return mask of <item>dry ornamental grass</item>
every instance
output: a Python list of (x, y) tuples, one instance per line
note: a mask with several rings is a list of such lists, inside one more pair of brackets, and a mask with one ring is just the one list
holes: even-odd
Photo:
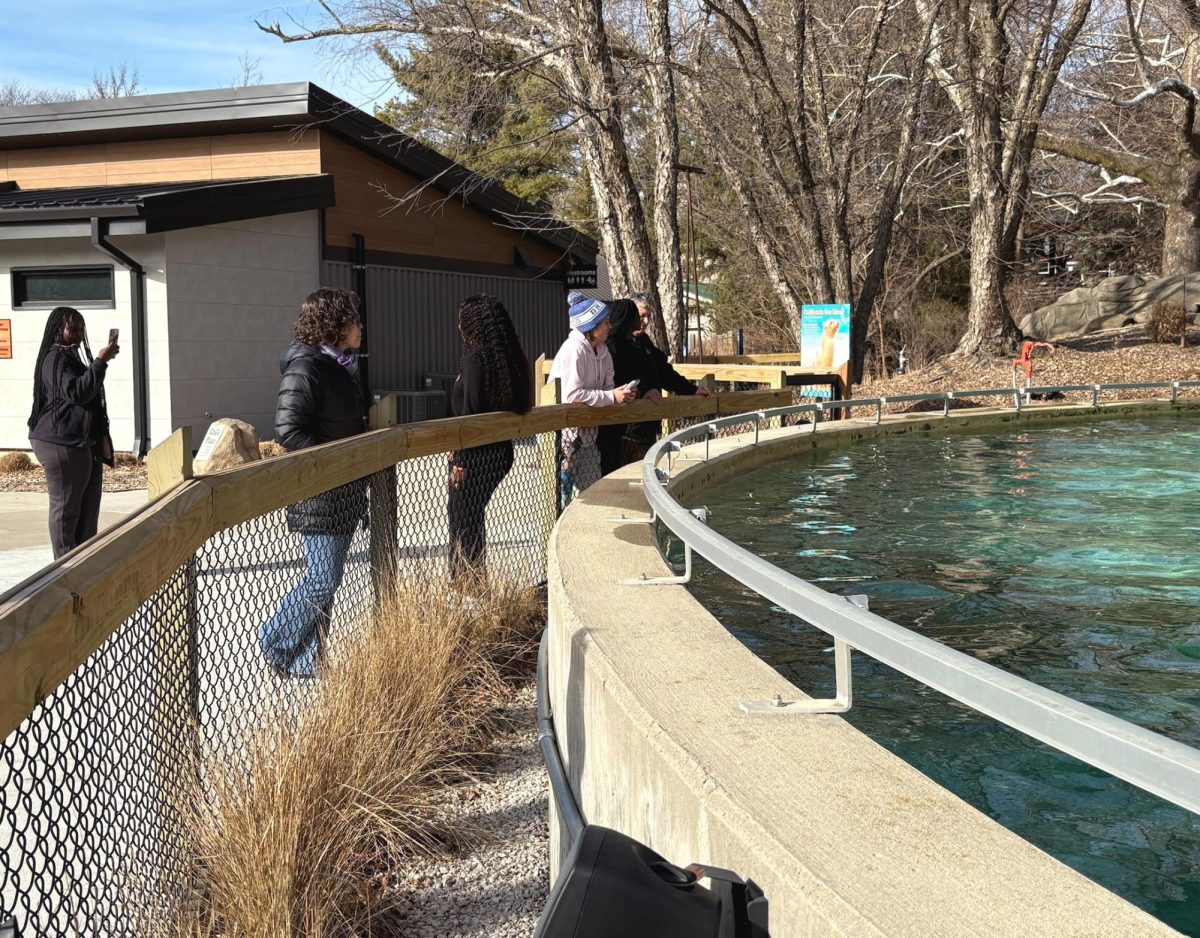
[(446, 842), (446, 819), (437, 815), (438, 796), (448, 785), (468, 778), (490, 735), (489, 714), (510, 689), (504, 678), (531, 654), (532, 630), (540, 605), (532, 590), (477, 583), (475, 603), (465, 602), (439, 582), (400, 586), (363, 630), (334, 647), (301, 713), (277, 712), (248, 741), (248, 759), (232, 761), (214, 751), (201, 756), (204, 788), (196, 787), (182, 810), (191, 839), (194, 890), (162, 919), (148, 924), (145, 933), (176, 938), (270, 938), (393, 935), (388, 916), (402, 898), (395, 884), (407, 859), (440, 851)]

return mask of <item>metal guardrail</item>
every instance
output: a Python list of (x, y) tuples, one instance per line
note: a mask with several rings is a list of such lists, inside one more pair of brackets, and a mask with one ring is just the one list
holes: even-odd
[[(659, 462), (687, 443), (700, 440), (708, 441), (719, 429), (754, 423), (756, 444), (759, 426), (769, 419), (809, 413), (814, 430), (824, 411), (876, 406), (879, 421), (883, 404), (898, 401), (948, 401), (960, 398), (1017, 395), (1015, 410), (1027, 395), (1079, 390), (1092, 393), (1094, 403), (1105, 390), (1169, 390), (1173, 402), (1182, 388), (1200, 388), (1200, 381), (1177, 382), (1035, 387), (1012, 390), (956, 391), (792, 406), (708, 421), (670, 434), (651, 448), (643, 463), (643, 485), (652, 513), (676, 536), (713, 565), (778, 606), (855, 649), (1011, 727), (1192, 812), (1200, 815), (1200, 751), (989, 665), (862, 608), (843, 596), (832, 594), (778, 568), (717, 533), (670, 495)], [(838, 699), (850, 700), (849, 667), (839, 670)], [(774, 710), (784, 710), (782, 701), (774, 701)]]

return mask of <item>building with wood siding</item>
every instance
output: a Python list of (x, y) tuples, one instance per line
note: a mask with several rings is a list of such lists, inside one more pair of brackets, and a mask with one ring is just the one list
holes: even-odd
[(565, 275), (572, 266), (596, 263), (596, 243), (500, 188), (474, 179), (464, 168), (309, 83), (0, 108), (0, 331), (8, 319), (12, 357), (0, 360), (0, 449), (25, 448), (34, 359), (50, 308), (74, 304), (85, 314), (94, 347), (103, 344), (110, 326), (121, 328), (122, 353), (110, 368), (106, 386), (116, 448), (144, 451), (183, 424), (202, 434), (213, 417), (241, 416), (271, 438), (279, 358), (302, 298), (319, 284), (358, 290), (364, 297), (369, 385), (377, 390), (445, 390), (456, 371), (459, 353), (454, 313), (463, 297), (484, 291), (498, 296), (509, 306), (529, 358), (554, 351), (566, 334)]

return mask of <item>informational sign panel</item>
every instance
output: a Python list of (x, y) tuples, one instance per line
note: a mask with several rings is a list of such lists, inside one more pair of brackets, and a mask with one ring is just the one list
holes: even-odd
[(851, 316), (849, 304), (829, 304), (809, 305), (802, 306), (800, 345), (802, 366), (812, 368), (821, 372), (835, 372), (850, 359), (850, 336)]
[(13, 357), (12, 346), (11, 323), (11, 319), (0, 319), (0, 359), (10, 359)]
[(596, 265), (580, 266), (569, 269), (567, 273), (567, 288), (572, 289), (596, 289), (598, 285), (598, 269)]
[(198, 462), (204, 462), (210, 459), (219, 441), (229, 430), (228, 426), (213, 422), (209, 427), (194, 460)]

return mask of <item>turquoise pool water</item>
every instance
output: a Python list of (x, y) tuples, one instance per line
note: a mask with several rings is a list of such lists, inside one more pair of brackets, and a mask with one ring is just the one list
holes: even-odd
[[(832, 592), (868, 594), (872, 611), (1023, 677), (1196, 747), (1200, 741), (1200, 422), (1178, 416), (990, 436), (912, 435), (805, 457), (757, 470), (704, 495), (712, 527), (766, 559)], [(854, 654), (854, 706), (846, 719), (906, 761), (1052, 855), (1189, 935), (1200, 935), (1200, 819), (990, 720), (882, 665)], [(700, 561), (692, 590), (748, 647), (812, 695), (831, 694), (833, 664), (829, 638), (770, 604)]]

